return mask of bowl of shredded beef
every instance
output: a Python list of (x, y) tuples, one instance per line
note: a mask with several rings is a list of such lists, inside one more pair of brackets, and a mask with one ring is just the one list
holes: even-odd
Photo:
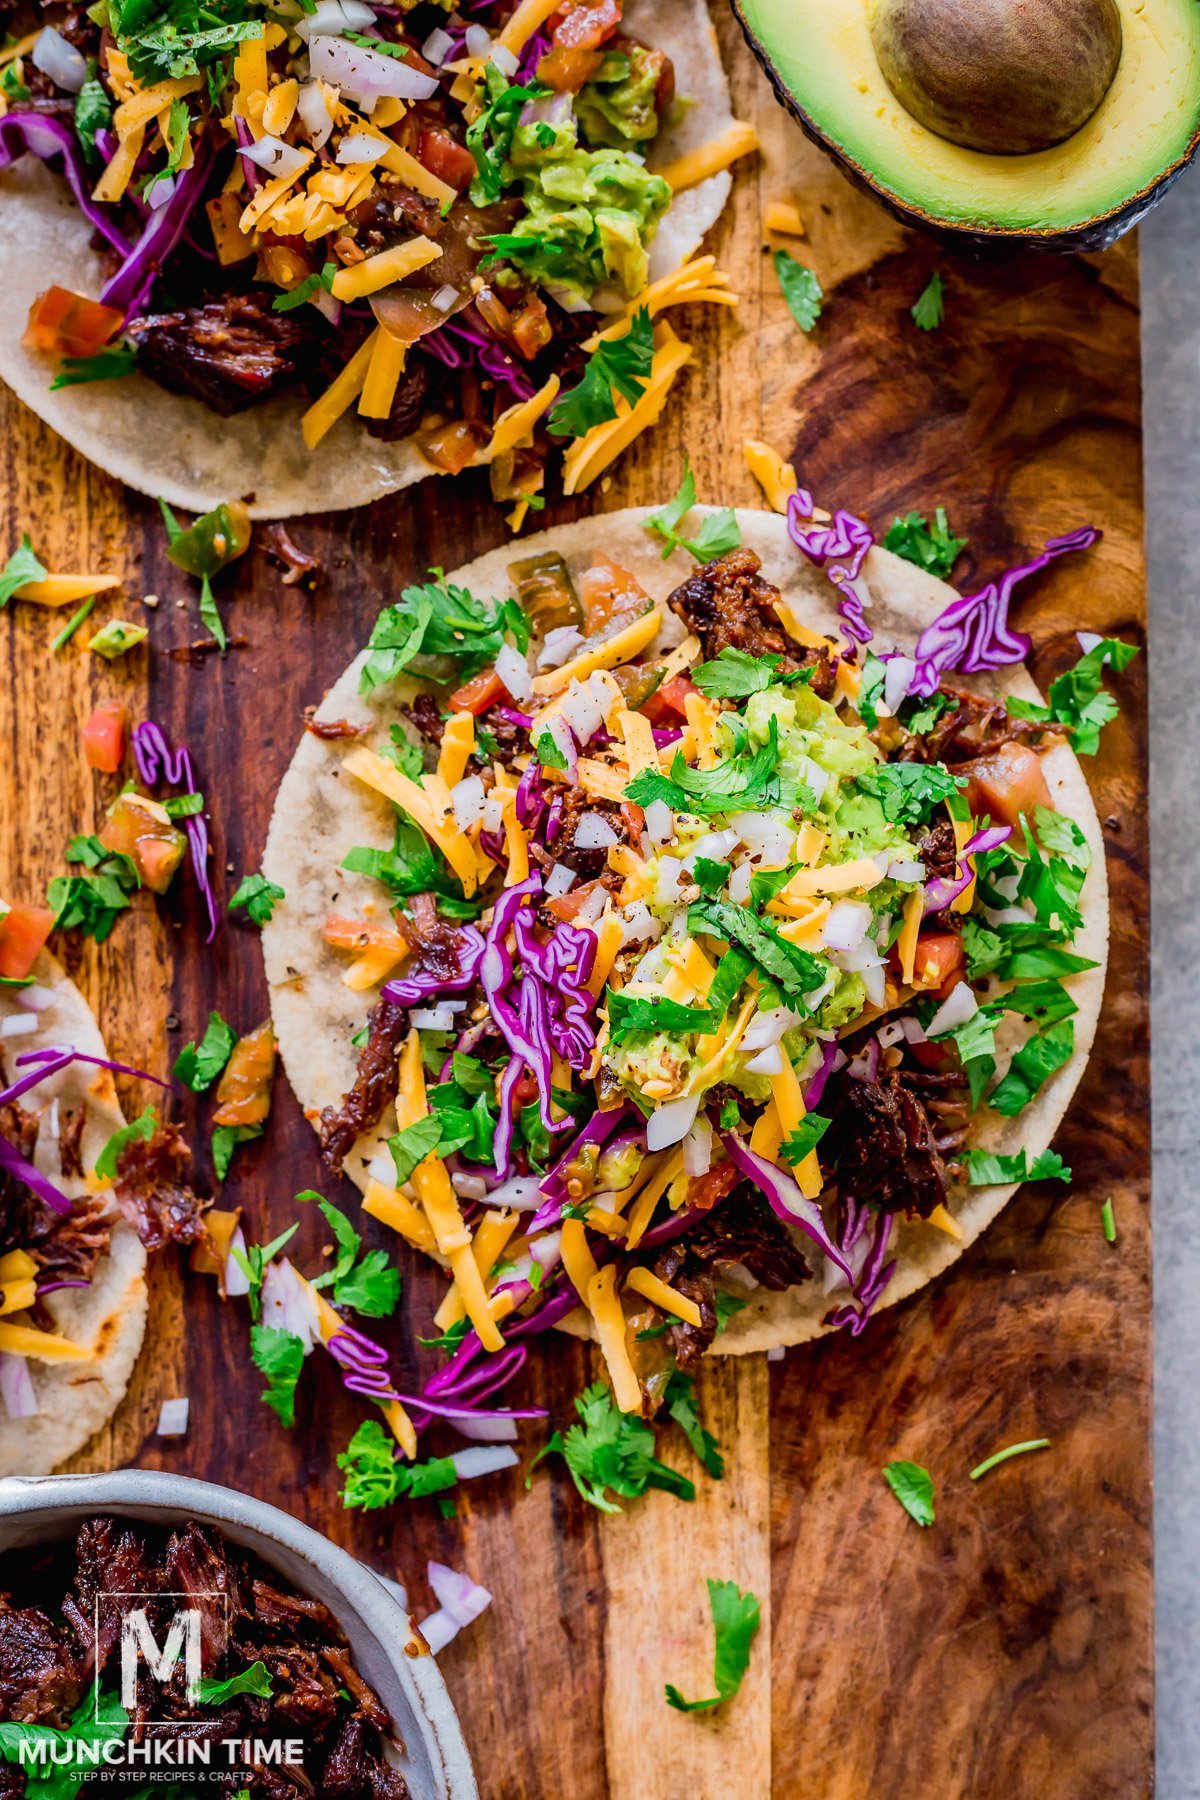
[[(16, 1738), (89, 1730), (97, 1713), (128, 1748), (79, 1786), (79, 1800), (170, 1792), (260, 1800), (476, 1800), (478, 1792), (458, 1720), (432, 1656), (409, 1618), (401, 1591), (308, 1527), (272, 1506), (220, 1486), (150, 1470), (0, 1480), (0, 1725), (28, 1727), (26, 1733), (0, 1732), (0, 1800), (17, 1800), (37, 1776), (15, 1753)], [(132, 1611), (143, 1611), (155, 1647), (164, 1652), (178, 1614), (196, 1614), (202, 1678), (199, 1697), (189, 1696), (183, 1655), (160, 1680), (146, 1655), (139, 1655), (134, 1694), (122, 1691), (122, 1635)]]

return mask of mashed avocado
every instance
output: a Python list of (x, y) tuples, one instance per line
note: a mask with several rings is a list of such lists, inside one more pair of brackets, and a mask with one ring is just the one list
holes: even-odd
[(504, 240), (501, 253), (511, 258), (528, 279), (552, 288), (566, 288), (589, 300), (599, 286), (612, 286), (625, 300), (634, 298), (646, 284), (648, 264), (647, 248), (672, 197), (668, 183), (645, 168), (639, 156), (620, 148), (587, 149), (580, 144), (578, 126), (573, 118), (555, 125), (540, 120), (516, 126), (509, 149), (506, 173), (521, 186), (525, 210)]
[(620, 148), (647, 142), (657, 134), (658, 126), (655, 98), (662, 62), (661, 54), (652, 53), (639, 45), (632, 45), (626, 50), (607, 54), (595, 77), (581, 89), (576, 102), (576, 110), (582, 132), (589, 143)]

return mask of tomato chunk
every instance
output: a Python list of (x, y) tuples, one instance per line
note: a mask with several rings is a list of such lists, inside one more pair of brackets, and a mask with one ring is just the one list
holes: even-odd
[(622, 21), (622, 0), (579, 0), (565, 14), (554, 30), (552, 41), (556, 48), (598, 48), (614, 35)]
[(53, 922), (53, 913), (48, 907), (14, 902), (0, 918), (0, 976), (19, 980), (29, 975), (37, 956), (47, 941)]
[(393, 927), (378, 922), (353, 919), (337, 915), (329, 915), (321, 932), (326, 942), (337, 948), (349, 951), (363, 950), (370, 948), (394, 951), (397, 958), (404, 957), (412, 946), (408, 936)]
[(107, 701), (98, 706), (83, 728), (83, 744), (86, 761), (91, 768), (108, 773), (118, 772), (124, 755), (128, 716), (126, 707), (120, 701)]
[(494, 669), (482, 671), (455, 690), (449, 697), (447, 704), (451, 711), (468, 711), (478, 717), (493, 705), (500, 704), (512, 707), (514, 703), (503, 682)]
[(990, 754), (962, 764), (957, 771), (969, 778), (967, 797), (973, 816), (989, 815), (992, 820), (1016, 826), (1022, 813), (1032, 822), (1035, 806), (1052, 807), (1052, 802), (1038, 753), (1026, 745), (1011, 742)]
[(241, 1038), (235, 1046), (217, 1089), (218, 1106), (212, 1116), (213, 1124), (219, 1126), (251, 1126), (264, 1122), (270, 1109), (270, 1088), (274, 1071), (276, 1050), (272, 1024), (269, 1020), (254, 1031)]
[(37, 297), (31, 306), (24, 341), (27, 347), (42, 353), (64, 357), (86, 357), (94, 355), (114, 338), (122, 326), (124, 315), (120, 310), (104, 305), (61, 287), (53, 286)]
[(648, 605), (649, 597), (633, 576), (599, 551), (594, 556), (591, 566), (577, 577), (576, 585), (584, 610), (584, 631), (591, 638), (597, 631), (610, 629), (614, 633), (642, 613)]
[(100, 841), (107, 848), (130, 857), (143, 884), (156, 894), (165, 894), (185, 852), (188, 838), (165, 815), (160, 804), (136, 793), (121, 794), (111, 808), (99, 834)]
[(941, 991), (955, 985), (966, 960), (961, 935), (954, 932), (930, 933), (919, 938), (914, 959), (914, 976), (916, 985)]
[(423, 129), (419, 140), (418, 159), (431, 174), (461, 192), (471, 183), (477, 172), (474, 156), (443, 127), (433, 126)]
[(653, 726), (672, 728), (678, 723), (686, 719), (686, 700), (689, 694), (699, 694), (699, 690), (687, 675), (678, 675), (662, 684), (641, 707), (640, 711), (648, 718)]

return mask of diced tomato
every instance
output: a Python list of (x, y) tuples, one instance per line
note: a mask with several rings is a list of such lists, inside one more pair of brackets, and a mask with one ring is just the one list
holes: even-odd
[(921, 1067), (932, 1070), (942, 1070), (949, 1066), (954, 1059), (954, 1046), (950, 1040), (940, 1041), (927, 1040), (908, 1046), (910, 1055)]
[(91, 768), (108, 773), (118, 772), (124, 755), (128, 717), (125, 705), (118, 701), (107, 701), (98, 706), (83, 728), (83, 744), (86, 761)]
[(517, 1081), (514, 1091), (514, 1098), (517, 1105), (525, 1105), (537, 1099), (539, 1092), (538, 1082), (535, 1076), (527, 1070)]
[(597, 49), (613, 36), (620, 26), (622, 17), (622, 0), (580, 0), (563, 17), (554, 30), (552, 41), (556, 48)]
[(969, 777), (967, 796), (973, 816), (989, 815), (992, 820), (1016, 826), (1022, 813), (1033, 823), (1034, 808), (1039, 805), (1050, 808), (1052, 802), (1038, 753), (1023, 743), (1010, 743), (985, 756), (962, 764), (955, 772)]
[(466, 467), (481, 446), (478, 442), (470, 424), (463, 419), (419, 433), (417, 439), (420, 448), (429, 461), (447, 473), (458, 474)]
[(676, 81), (674, 65), (672, 59), (664, 53), (662, 59), (655, 90), (655, 109), (660, 117), (670, 109), (674, 102), (676, 90)]
[(513, 318), (511, 337), (517, 351), (526, 361), (531, 360), (551, 342), (553, 334), (545, 305), (537, 295), (530, 295)]
[(686, 717), (686, 699), (689, 694), (698, 694), (699, 690), (687, 675), (679, 675), (672, 678), (658, 687), (640, 709), (643, 715), (648, 718), (653, 726), (672, 728)]
[(8, 911), (0, 916), (0, 976), (19, 980), (29, 975), (37, 956), (47, 941), (53, 922), (53, 913), (49, 908), (17, 902), (11, 905)]
[(594, 554), (590, 567), (577, 576), (576, 585), (584, 610), (585, 619), (584, 630), (588, 637), (610, 626), (615, 631), (646, 610), (649, 597), (632, 575), (601, 552)]
[(539, 60), (536, 72), (539, 81), (556, 92), (576, 93), (595, 75), (603, 60), (603, 51), (578, 48), (554, 48)]
[(422, 129), (419, 141), (418, 159), (431, 174), (461, 192), (472, 182), (478, 170), (472, 153), (462, 145), (443, 127), (433, 126)]
[(626, 800), (620, 804), (620, 812), (635, 839), (639, 839), (646, 828), (645, 814), (643, 808), (636, 801)]
[(469, 711), (477, 717), (496, 704), (513, 706), (512, 698), (494, 669), (482, 671), (455, 690), (449, 697), (447, 704), (451, 711)]
[(350, 951), (369, 949), (393, 950), (398, 958), (407, 954), (411, 945), (408, 937), (392, 927), (381, 923), (331, 915), (326, 919), (322, 932), (323, 939), (335, 948)]
[(183, 856), (187, 843), (185, 834), (162, 816), (157, 804), (136, 793), (127, 793), (119, 796), (110, 809), (99, 834), (100, 842), (107, 848), (130, 857), (144, 885), (157, 895), (165, 893)]
[(569, 922), (575, 918), (584, 904), (591, 896), (599, 885), (598, 881), (592, 881), (577, 886), (566, 894), (555, 896), (545, 902), (545, 909), (559, 920)]
[(217, 1089), (218, 1106), (212, 1115), (213, 1124), (219, 1126), (248, 1126), (262, 1123), (267, 1117), (270, 1106), (270, 1088), (274, 1071), (276, 1050), (272, 1024), (269, 1020), (260, 1027), (240, 1039), (234, 1048)]
[(687, 1195), (687, 1204), (704, 1211), (710, 1209), (722, 1198), (730, 1192), (738, 1178), (738, 1170), (733, 1162), (728, 1161), (713, 1165), (704, 1175), (690, 1178)]
[(86, 357), (94, 355), (112, 340), (123, 324), (124, 316), (121, 310), (104, 305), (61, 287), (53, 286), (37, 297), (31, 306), (24, 341), (26, 347), (42, 353), (62, 357)]
[(924, 934), (918, 940), (914, 962), (914, 976), (917, 985), (940, 992), (956, 985), (965, 962), (965, 954), (961, 935), (954, 932)]

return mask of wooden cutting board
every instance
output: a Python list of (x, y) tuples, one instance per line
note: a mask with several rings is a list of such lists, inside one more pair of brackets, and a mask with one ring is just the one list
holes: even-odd
[[(301, 1421), (289, 1437), (259, 1404), (242, 1312), (166, 1265), (155, 1271), (150, 1344), (128, 1401), (81, 1467), (134, 1461), (231, 1483), (284, 1506), (408, 1583), (421, 1611), (428, 1557), (465, 1567), (495, 1593), (494, 1608), (442, 1656), (488, 1800), (801, 1800), (1130, 1800), (1150, 1792), (1152, 1757), (1148, 991), (1144, 668), (1140, 658), (1121, 680), (1122, 713), (1089, 768), (1108, 845), (1114, 928), (1108, 999), (1092, 1061), (1058, 1145), (1076, 1173), (1069, 1192), (1028, 1189), (950, 1275), (852, 1341), (842, 1336), (766, 1361), (709, 1361), (699, 1379), (704, 1416), (725, 1449), (729, 1473), (689, 1507), (657, 1494), (610, 1522), (582, 1503), (561, 1471), (467, 1486), (452, 1521), (423, 1504), (363, 1517), (341, 1510), (331, 1461), (363, 1415), (317, 1358), (306, 1371)], [(973, 261), (901, 229), (846, 184), (778, 111), (729, 18), (718, 18), (740, 115), (758, 124), (766, 155), (741, 169), (714, 247), (742, 297), (740, 310), (677, 318), (698, 353), (652, 439), (642, 438), (581, 509), (667, 499), (690, 453), (702, 498), (756, 503), (741, 443), (761, 435), (793, 456), (805, 486), (886, 526), (893, 513), (943, 504), (970, 545), (955, 574), (963, 588), (1087, 519), (1106, 533), (1092, 558), (1059, 564), (1024, 591), (1019, 618), (1034, 630), (1042, 684), (1075, 659), (1077, 628), (1140, 638), (1144, 622), (1136, 247), (1131, 239), (1101, 258)], [(150, 619), (152, 645), (110, 668), (76, 645), (54, 658), (47, 645), (62, 622), (17, 603), (0, 620), (1, 718), (9, 776), (0, 798), (0, 892), (38, 896), (75, 831), (91, 829), (115, 784), (84, 769), (78, 730), (96, 700), (116, 694), (190, 745), (211, 812), (219, 888), (257, 867), (275, 788), (297, 742), (302, 715), (361, 645), (378, 607), (431, 564), (451, 568), (503, 539), (482, 477), (431, 483), (366, 512), (301, 521), (294, 534), (325, 570), (315, 595), (282, 585), (262, 533), (221, 596), (236, 646), (224, 661), (186, 648), (198, 636), (194, 587), (167, 563), (157, 509), (90, 469), (8, 396), (1, 396), (0, 549), (28, 530), (49, 567), (105, 566), (126, 576), (125, 600), (97, 614)], [(267, 1010), (256, 933), (233, 924), (206, 950), (192, 890), (185, 881), (162, 909), (142, 898), (105, 946), (62, 946), (117, 1052), (159, 1072), (216, 1007), (242, 1030)], [(227, 1190), (261, 1240), (293, 1220), (293, 1193), (313, 1185), (353, 1209), (353, 1190), (323, 1179), (313, 1139), (281, 1081), (267, 1141), (240, 1151)], [(755, 1589), (765, 1623), (742, 1694), (717, 1717), (681, 1718), (663, 1704), (663, 1681), (710, 1692), (709, 1574)], [(775, 198), (797, 203), (809, 233), (797, 248), (829, 296), (817, 331), (803, 338), (782, 306), (760, 224), (762, 207)], [(574, 1341), (554, 1340), (533, 1356), (521, 1395), (563, 1423), (595, 1364)], [(440, 1289), (401, 1249), (408, 1305), (387, 1338), (402, 1380), (432, 1369), (416, 1346)], [(879, 1469), (898, 1456), (928, 1465), (937, 1482), (937, 1525), (919, 1532), (888, 1493)], [(1045, 1434), (1054, 1446), (972, 1485), (967, 1471), (1000, 1445)], [(908, 312), (935, 267), (946, 277), (946, 323), (926, 336)], [(161, 1398), (188, 1393), (194, 1422), (182, 1442), (152, 1436)], [(1111, 1194), (1120, 1236), (1106, 1245), (1099, 1208)], [(306, 1215), (299, 1256), (315, 1258), (320, 1235)]]

